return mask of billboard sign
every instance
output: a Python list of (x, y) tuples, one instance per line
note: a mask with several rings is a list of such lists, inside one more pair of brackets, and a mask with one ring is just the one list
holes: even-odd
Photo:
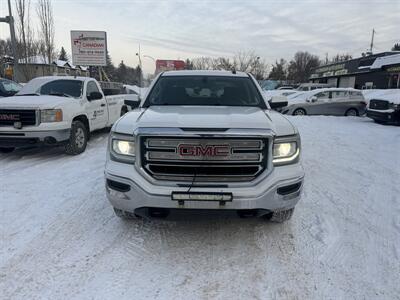
[(156, 62), (156, 74), (157, 74), (164, 71), (177, 70), (183, 70), (185, 67), (185, 62), (181, 60), (163, 60), (157, 59)]
[(71, 31), (71, 37), (72, 61), (74, 65), (89, 66), (106, 66), (107, 41), (106, 36), (106, 32), (102, 31)]

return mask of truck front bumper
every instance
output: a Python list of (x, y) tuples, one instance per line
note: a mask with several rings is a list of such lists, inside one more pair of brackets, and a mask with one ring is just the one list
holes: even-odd
[(21, 130), (15, 131), (0, 131), (0, 147), (23, 147), (45, 145), (55, 145), (68, 140), (70, 137), (70, 128), (64, 129), (41, 131), (25, 131)]
[(382, 110), (367, 109), (367, 117), (368, 117), (379, 122), (386, 123), (396, 123), (400, 124), (400, 112), (399, 110), (395, 111), (394, 109)]
[(133, 212), (138, 209), (147, 208), (190, 209), (215, 209), (238, 210), (255, 210), (274, 211), (290, 209), (294, 207), (300, 199), (303, 185), (304, 173), (303, 169), (300, 163), (292, 165), (275, 167), (269, 174), (255, 184), (249, 183), (245, 185), (241, 184), (229, 184), (225, 187), (218, 187), (216, 183), (201, 187), (195, 185), (190, 188), (190, 193), (206, 193), (211, 194), (226, 193), (232, 195), (232, 201), (207, 201), (203, 200), (193, 201), (177, 201), (172, 199), (172, 192), (187, 192), (189, 188), (180, 186), (156, 185), (146, 180), (136, 169), (133, 165), (123, 164), (108, 160), (105, 173), (107, 197), (113, 207), (126, 211)]

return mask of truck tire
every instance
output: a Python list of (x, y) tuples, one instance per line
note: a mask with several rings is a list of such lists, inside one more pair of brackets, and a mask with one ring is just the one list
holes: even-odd
[(16, 149), (12, 147), (7, 147), (5, 148), (0, 148), (0, 153), (10, 153), (14, 151)]
[(299, 108), (295, 110), (294, 109), (293, 115), (295, 115), (302, 116), (307, 114), (305, 110), (303, 108)]
[(140, 219), (142, 218), (138, 215), (134, 213), (129, 212), (118, 209), (114, 207), (115, 208), (113, 208), (116, 215), (117, 216), (120, 218), (127, 220), (133, 220)]
[(271, 217), (268, 219), (272, 222), (278, 223), (282, 223), (291, 219), (292, 216), (294, 211), (294, 207), (290, 209), (281, 211), (277, 211), (273, 212), (272, 213), (269, 217)]
[(85, 125), (80, 121), (77, 120), (72, 122), (70, 137), (69, 141), (68, 142), (65, 147), (65, 152), (70, 155), (77, 155), (85, 151), (87, 145), (88, 137), (88, 131)]
[(359, 114), (358, 110), (354, 108), (352, 108), (348, 109), (345, 113), (345, 116), (359, 116)]

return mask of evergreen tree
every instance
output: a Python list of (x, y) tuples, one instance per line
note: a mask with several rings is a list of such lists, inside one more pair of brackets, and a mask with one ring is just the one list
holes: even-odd
[(116, 76), (116, 69), (112, 62), (111, 58), (107, 50), (106, 57), (106, 65), (103, 69), (107, 75), (110, 80), (110, 81), (114, 81)]
[(276, 80), (286, 80), (287, 76), (287, 63), (284, 59), (280, 59), (280, 62), (276, 61), (272, 68), (271, 72), (269, 74), (269, 79)]
[(61, 48), (60, 52), (59, 57), (58, 59), (64, 61), (68, 61), (68, 56), (64, 48), (65, 47), (61, 47)]
[(400, 43), (396, 43), (392, 48), (391, 50), (394, 51), (400, 51)]

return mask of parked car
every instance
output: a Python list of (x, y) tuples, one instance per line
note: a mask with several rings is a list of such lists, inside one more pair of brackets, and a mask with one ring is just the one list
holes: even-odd
[(9, 152), (18, 147), (41, 145), (65, 145), (66, 153), (74, 155), (84, 152), (92, 131), (112, 126), (118, 118), (129, 110), (128, 105), (125, 101), (128, 95), (104, 96), (101, 87), (95, 79), (86, 77), (63, 77), (52, 76), (36, 78), (27, 83), (15, 96), (0, 100), (0, 151)]
[(291, 86), (282, 86), (278, 88), (276, 89), (278, 90), (294, 90), (295, 88)]
[(367, 116), (375, 121), (375, 122), (385, 124), (395, 124), (400, 125), (400, 99), (396, 100), (398, 101), (392, 100), (393, 101), (378, 99), (370, 99), (369, 106), (367, 110)]
[(308, 93), (304, 101), (293, 101), (289, 100), (289, 105), (281, 110), (283, 114), (298, 115), (325, 115), (348, 116), (359, 116), (365, 114), (367, 103), (365, 100), (361, 91), (355, 89), (341, 88), (329, 88), (325, 89), (319, 89)]
[(302, 85), (301, 83), (297, 89), (297, 91), (311, 91), (316, 89), (329, 88), (334, 87), (334, 86), (330, 84), (318, 83), (303, 83)]
[(19, 92), (22, 87), (22, 85), (10, 80), (6, 79), (0, 79), (0, 98), (3, 97), (9, 97), (14, 95), (18, 92)]
[(264, 216), (276, 222), (289, 220), (301, 195), (304, 173), (300, 160), (300, 136), (295, 126), (281, 114), (271, 110), (256, 80), (249, 74), (241, 72), (213, 71), (169, 71), (158, 75), (140, 106), (116, 122), (111, 130), (105, 170), (107, 196), (117, 215), (123, 218), (134, 218), (146, 212), (153, 216), (166, 216), (173, 209), (235, 210), (242, 216), (251, 215)]

